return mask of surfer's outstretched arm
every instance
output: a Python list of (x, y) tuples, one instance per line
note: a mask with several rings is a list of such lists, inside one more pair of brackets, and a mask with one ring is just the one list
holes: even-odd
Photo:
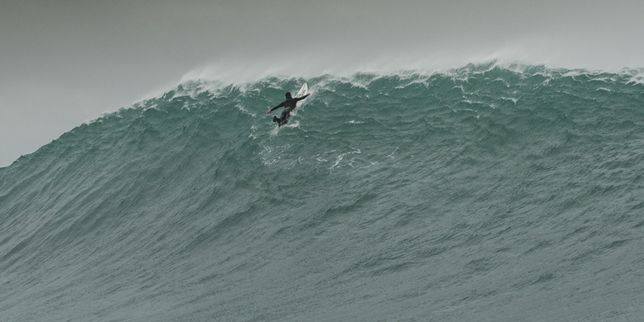
[(284, 106), (284, 102), (283, 102), (278, 105), (272, 108), (267, 111), (267, 114), (270, 113), (276, 109), (277, 109)]
[(311, 93), (307, 94), (301, 97), (296, 98), (297, 101), (299, 101), (309, 96), (310, 94)]

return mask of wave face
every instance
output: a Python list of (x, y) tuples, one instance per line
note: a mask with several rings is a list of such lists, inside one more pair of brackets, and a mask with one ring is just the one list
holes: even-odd
[(250, 84), (212, 87), (210, 82), (187, 82), (166, 93), (78, 127), (0, 172), (0, 321), (261, 321), (423, 320), (450, 321), (623, 321), (644, 319), (644, 216), (644, 88), (633, 73), (614, 74), (550, 69), (542, 67), (504, 68), (491, 65), (474, 65), (440, 74), (356, 75), (342, 79), (327, 75), (307, 80), (313, 92), (287, 126), (277, 131), (263, 111), (281, 100), (285, 90), (297, 90), (304, 78), (266, 78)]

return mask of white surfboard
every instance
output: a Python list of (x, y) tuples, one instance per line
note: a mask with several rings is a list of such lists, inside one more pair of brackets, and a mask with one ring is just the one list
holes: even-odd
[(301, 87), (297, 93), (295, 97), (300, 97), (305, 95), (308, 94), (308, 86), (306, 82), (301, 86)]
[[(309, 91), (307, 83), (305, 82), (301, 87), (297, 93), (295, 97), (296, 98), (302, 97), (303, 96), (309, 94)], [(291, 112), (291, 115), (294, 116), (297, 114), (297, 108)], [(301, 101), (298, 103), (298, 107), (302, 105), (306, 101)]]

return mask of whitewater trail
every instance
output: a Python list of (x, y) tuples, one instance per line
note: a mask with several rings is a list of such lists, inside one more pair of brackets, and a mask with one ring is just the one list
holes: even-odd
[[(420, 321), (635, 321), (644, 318), (643, 254), (644, 220), (644, 88), (633, 70), (618, 74), (528, 66), (507, 68), (493, 65), (472, 65), (445, 73), (357, 74), (352, 77), (321, 76), (308, 79), (271, 77), (239, 86), (190, 80), (163, 94), (82, 125), (0, 171), (0, 321), (282, 321), (399, 320)], [(284, 96), (284, 89), (297, 88), (306, 80), (314, 93), (283, 128), (277, 129), (263, 112)]]

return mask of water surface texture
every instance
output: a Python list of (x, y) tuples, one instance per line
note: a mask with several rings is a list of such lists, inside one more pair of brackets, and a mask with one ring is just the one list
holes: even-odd
[[(552, 69), (538, 66), (508, 67), (472, 65), (444, 73), (357, 74), (350, 77), (320, 76), (312, 79), (273, 77), (242, 85), (219, 85), (204, 81), (187, 82), (168, 92), (78, 127), (0, 171), (0, 321), (617, 321), (644, 320), (644, 87), (637, 71), (610, 73)], [(281, 101), (285, 90), (295, 90), (306, 81), (314, 93), (299, 107), (288, 126), (277, 130), (263, 112)]]

